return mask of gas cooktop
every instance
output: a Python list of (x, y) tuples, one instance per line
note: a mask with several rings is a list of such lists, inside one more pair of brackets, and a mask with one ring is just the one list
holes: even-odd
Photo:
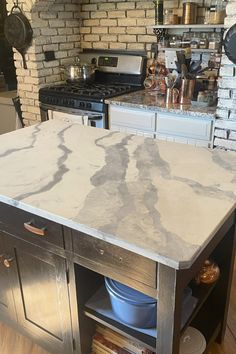
[(73, 109), (73, 111), (78, 110), (101, 112), (107, 113), (107, 106), (105, 102), (106, 99), (142, 89), (146, 71), (146, 57), (140, 54), (127, 52), (123, 53), (115, 53), (111, 51), (90, 51), (81, 53), (80, 58), (82, 62), (89, 63), (96, 63), (96, 69), (93, 82), (66, 82), (64, 83), (42, 88), (39, 91), (40, 108), (53, 110), (63, 107), (69, 110)]
[(73, 82), (64, 84), (51, 86), (41, 90), (41, 91), (52, 93), (56, 95), (61, 95), (65, 96), (67, 94), (72, 95), (75, 97), (91, 98), (98, 101), (102, 102), (105, 98), (109, 98), (115, 95), (129, 92), (134, 90), (135, 87), (128, 85), (100, 83), (81, 83)]
[(100, 111), (104, 111), (104, 103), (105, 99), (120, 95), (138, 90), (140, 87), (124, 84), (96, 83), (97, 82), (87, 83), (72, 82), (68, 82), (63, 84), (51, 86), (40, 89), (39, 94), (39, 99), (41, 103), (50, 105), (54, 105), (72, 108), (91, 110)]

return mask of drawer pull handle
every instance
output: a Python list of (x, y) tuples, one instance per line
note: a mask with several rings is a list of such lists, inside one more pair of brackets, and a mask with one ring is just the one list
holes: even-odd
[(11, 266), (11, 262), (15, 259), (13, 257), (9, 257), (9, 258), (4, 259), (3, 263), (6, 268), (10, 268)]
[(46, 227), (38, 228), (34, 226), (33, 225), (33, 220), (32, 220), (28, 222), (25, 222), (24, 224), (24, 228), (28, 231), (34, 234), (41, 236), (45, 236)]
[(101, 255), (104, 255), (104, 251), (105, 250), (101, 249), (99, 251)]

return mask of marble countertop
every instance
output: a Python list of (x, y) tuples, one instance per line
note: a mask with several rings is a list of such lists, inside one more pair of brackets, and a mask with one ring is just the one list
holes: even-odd
[(162, 141), (63, 122), (52, 120), (0, 136), (0, 201), (36, 214), (106, 241), (175, 268), (188, 268), (236, 207), (236, 154), (217, 150), (212, 150), (181, 144)]
[(216, 107), (207, 107), (195, 105), (186, 106), (182, 106), (179, 104), (171, 105), (167, 105), (164, 96), (157, 95), (155, 91), (145, 90), (141, 90), (120, 96), (118, 96), (106, 100), (106, 103), (111, 104), (133, 108), (138, 108), (155, 111), (164, 112), (169, 112), (177, 114), (192, 116), (211, 119), (215, 119), (216, 115)]

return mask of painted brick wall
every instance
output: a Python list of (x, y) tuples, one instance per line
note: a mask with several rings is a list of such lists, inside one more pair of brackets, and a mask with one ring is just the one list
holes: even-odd
[[(24, 13), (30, 21), (33, 31), (33, 41), (26, 54), (27, 70), (23, 69), (22, 58), (18, 52), (14, 50), (14, 56), (18, 86), (18, 92), (21, 102), (24, 121), (27, 125), (33, 124), (40, 119), (40, 114), (38, 96), (39, 87), (53, 83), (60, 82), (61, 78), (59, 66), (65, 64), (73, 62), (75, 57), (78, 53), (78, 49), (80, 45), (79, 24), (80, 5), (78, 0), (36, 0), (22, 0), (19, 4)], [(47, 50), (55, 50), (55, 61), (45, 62), (44, 53)], [(9, 12), (13, 4), (9, 2), (7, 8)]]
[(150, 50), (151, 43), (155, 42), (156, 40), (152, 30), (147, 28), (148, 25), (155, 25), (155, 20), (154, 5), (153, 1), (128, 1), (114, 0), (110, 1), (102, 0), (101, 1), (95, 0), (84, 0), (81, 9), (81, 15), (82, 21), (80, 30), (81, 36), (81, 44), (82, 48), (109, 49), (122, 50), (126, 49), (131, 50)]
[[(155, 13), (153, 1), (131, 0), (127, 1), (117, 0), (84, 0), (81, 9), (81, 44), (82, 48), (134, 50), (146, 50), (149, 54), (151, 43), (156, 42), (156, 38), (153, 33), (153, 30), (146, 27), (155, 24)], [(180, 17), (182, 16), (182, 8), (183, 0), (164, 0), (164, 9), (173, 9), (176, 14)], [(199, 0), (198, 16), (197, 23), (203, 23), (204, 17), (204, 7), (203, 9), (204, 0)]]
[[(217, 120), (215, 125), (214, 140), (214, 146), (224, 149), (228, 150), (232, 150), (236, 151), (236, 66), (228, 59), (226, 55), (223, 55), (222, 60), (222, 64), (220, 72), (220, 77), (218, 85), (219, 86), (218, 95), (219, 97), (217, 113)], [(225, 20), (225, 25), (229, 27), (236, 23), (236, 0), (230, 0), (226, 8), (227, 16)]]

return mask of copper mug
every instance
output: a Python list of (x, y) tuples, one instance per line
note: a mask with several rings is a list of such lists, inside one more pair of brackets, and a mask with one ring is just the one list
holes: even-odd
[(155, 76), (148, 76), (144, 81), (144, 87), (147, 89), (152, 89), (156, 88), (157, 84), (157, 80), (156, 80)]
[(166, 95), (166, 105), (170, 105), (178, 103), (179, 94), (179, 90), (176, 88), (167, 88)]
[(191, 101), (193, 96), (195, 85), (195, 79), (182, 79), (182, 81), (180, 91), (180, 96), (179, 103), (182, 105), (191, 105)]

